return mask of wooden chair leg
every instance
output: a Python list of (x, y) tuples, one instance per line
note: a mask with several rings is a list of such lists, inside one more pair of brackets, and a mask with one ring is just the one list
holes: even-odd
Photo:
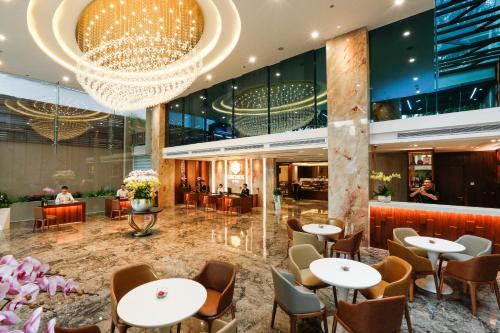
[(495, 292), (496, 297), (498, 306), (500, 310), (500, 293), (498, 285), (496, 281), (494, 281), (492, 285)]
[(335, 313), (333, 313), (333, 320), (332, 329), (332, 333), (336, 333), (337, 325), (337, 319), (335, 315)]
[(211, 330), (213, 321), (211, 320), (210, 319), (207, 323), (208, 328), (208, 332), (209, 332), (213, 331)]
[(326, 309), (323, 314), (323, 320), (324, 332), (327, 333), (328, 333), (328, 327), (327, 318)]
[(177, 333), (180, 333), (181, 331), (181, 323), (178, 323), (177, 326)]
[(333, 289), (334, 302), (336, 309), (338, 305), (337, 291), (335, 286), (332, 287)]
[(231, 307), (231, 315), (232, 319), (235, 319), (236, 317), (236, 313), (235, 315), (236, 309), (234, 304), (232, 304)]
[(410, 279), (409, 292), (409, 298), (410, 302), (413, 302), (414, 296), (414, 282), (415, 284), (414, 278), (412, 278)]
[(360, 252), (359, 250), (357, 254), (358, 258), (358, 261), (361, 262), (361, 259)]
[(272, 313), (271, 324), (271, 328), (274, 328), (275, 317), (277, 308), (277, 304), (276, 300), (274, 300)]
[(409, 310), (409, 306), (407, 302), (405, 304), (405, 315), (407, 324), (408, 332), (411, 333), (412, 333), (412, 329), (411, 318)]
[(439, 298), (439, 280), (438, 276), (436, 272), (433, 273), (434, 282), (436, 290), (436, 291), (438, 294), (438, 300)]
[(438, 276), (441, 276), (442, 272), (442, 268), (443, 260), (442, 258), (439, 259), (438, 272), (437, 270)]
[(437, 289), (437, 293), (438, 299), (442, 299), (442, 292), (444, 285), (444, 272), (442, 272), (440, 277), (440, 281), (439, 285)]
[(291, 324), (290, 331), (292, 333), (296, 333), (297, 331), (297, 318), (295, 316), (291, 315), (290, 318), (290, 326)]
[(356, 288), (354, 291), (353, 300), (353, 304), (356, 304), (357, 299), (357, 295), (358, 291)]
[(114, 333), (115, 331), (115, 325), (113, 321), (114, 320), (111, 320), (111, 324), (110, 333)]
[(470, 292), (471, 307), (472, 315), (475, 316), (476, 316), (477, 312), (477, 308), (476, 293), (476, 285), (472, 283), (467, 283), (469, 284)]

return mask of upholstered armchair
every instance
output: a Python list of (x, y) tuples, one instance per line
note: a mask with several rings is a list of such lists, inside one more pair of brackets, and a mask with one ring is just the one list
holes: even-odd
[(407, 247), (395, 241), (387, 240), (388, 249), (391, 256), (394, 256), (402, 259), (410, 264), (412, 268), (411, 277), (409, 285), (409, 300), (413, 302), (414, 296), (414, 283), (417, 278), (422, 277), (429, 275), (433, 275), (434, 281), (437, 289), (438, 284), (438, 280), (436, 272), (433, 268), (431, 263), (429, 259), (418, 255), (413, 251)]
[(412, 246), (409, 244), (404, 240), (406, 237), (415, 236), (419, 236), (419, 235), (414, 229), (410, 228), (394, 228), (393, 231), (393, 240), (398, 243), (408, 248), (416, 254), (423, 257), (427, 257), (427, 251), (423, 249)]
[(287, 226), (288, 244), (288, 248), (289, 248), (293, 241), (293, 232), (295, 231), (299, 232), (303, 232), (302, 225), (298, 219), (292, 218), (287, 221)]
[(492, 242), (488, 239), (472, 235), (464, 235), (459, 237), (455, 242), (465, 246), (466, 250), (462, 252), (458, 253), (442, 253), (440, 257), (439, 268), (440, 273), (443, 261), (454, 260), (463, 261), (471, 259), (480, 256), (484, 255), (491, 254), (492, 250)]
[[(369, 289), (360, 290), (361, 294), (367, 299), (376, 299), (397, 296), (403, 296), (408, 297), (409, 289), (409, 285), (411, 280), (412, 266), (404, 260), (395, 256), (388, 256), (378, 263), (371, 266), (381, 273), (382, 281)], [(412, 331), (411, 319), (407, 303), (405, 303), (405, 315), (409, 333), (413, 332)], [(353, 303), (356, 303), (357, 290), (355, 290)]]
[(335, 242), (339, 240), (340, 239), (344, 238), (345, 232), (345, 223), (343, 220), (339, 219), (330, 219), (329, 222), (329, 224), (336, 226), (342, 229), (343, 230), (339, 233), (331, 235), (328, 236), (328, 240), (332, 242)]
[(98, 326), (94, 325), (90, 325), (88, 326), (84, 326), (77, 328), (67, 328), (55, 326), (54, 331), (56, 333), (101, 333), (101, 332)]
[(477, 313), (476, 288), (480, 285), (489, 285), (495, 292), (498, 306), (500, 310), (500, 294), (497, 279), (497, 275), (500, 268), (500, 254), (495, 254), (491, 255), (485, 255), (462, 261), (454, 260), (450, 260), (446, 266), (442, 271), (438, 292), (438, 297), (442, 298), (442, 289), (444, 285), (444, 278), (449, 277), (460, 281), (466, 284), (470, 292), (471, 308), (472, 313), (475, 317)]
[(207, 262), (201, 272), (192, 279), (203, 285), (207, 290), (207, 299), (205, 303), (195, 316), (196, 317), (208, 323), (208, 331), (211, 332), (213, 321), (221, 317), (228, 312), (231, 312), (232, 318), (235, 319), (235, 309), (233, 303), (233, 297), (235, 284), (236, 270), (235, 266), (225, 262), (212, 260)]
[(231, 322), (227, 323), (221, 320), (216, 319), (213, 323), (210, 333), (237, 333), (237, 320), (233, 319)]
[(319, 317), (322, 319), (324, 326), (324, 332), (328, 332), (326, 311), (325, 310), (325, 306), (314, 293), (301, 286), (296, 286), (294, 283), (294, 277), (292, 274), (285, 272), (280, 272), (273, 266), (271, 268), (274, 287), (274, 300), (272, 317), (271, 322), (271, 328), (274, 328), (274, 324), (277, 307), (278, 306), (289, 315), (291, 324), (290, 333), (297, 333), (297, 320), (302, 319)]
[(331, 254), (332, 258), (335, 252), (336, 257), (340, 257), (340, 254), (344, 254), (346, 256), (350, 256), (352, 260), (355, 260), (355, 255), (357, 255), (359, 261), (361, 261), (360, 252), (360, 247), (363, 235), (363, 229), (355, 234), (349, 235), (342, 239), (336, 240), (338, 241), (331, 246)]
[(334, 316), (332, 333), (336, 333), (337, 325), (340, 324), (349, 332), (362, 333), (393, 333), (400, 332), (401, 328), (403, 315), (406, 304), (406, 297), (402, 296), (396, 296), (373, 300), (369, 300), (358, 304), (350, 304), (344, 301), (340, 301)]
[[(111, 328), (111, 333), (114, 333), (116, 326), (120, 333), (125, 333), (130, 326), (128, 325), (119, 318), (117, 311), (117, 307), (118, 303), (125, 294), (131, 290), (143, 284), (160, 279), (153, 270), (152, 267), (146, 264), (139, 264), (137, 265), (131, 265), (120, 269), (112, 273), (111, 290), (111, 309), (112, 313)], [(94, 333), (92, 332), (83, 332), (86, 333)]]
[(325, 247), (324, 242), (319, 241), (316, 235), (311, 234), (303, 232), (299, 232), (295, 231), (293, 233), (293, 245), (308, 244), (312, 245), (316, 250), (318, 253), (323, 254), (325, 250)]

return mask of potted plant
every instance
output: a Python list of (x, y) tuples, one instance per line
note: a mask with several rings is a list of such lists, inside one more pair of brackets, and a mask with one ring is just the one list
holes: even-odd
[(10, 205), (11, 207), (12, 202), (9, 198), (6, 193), (0, 192), (0, 230), (6, 230), (10, 228), (10, 222), (11, 210)]
[(49, 187), (44, 187), (42, 190), (43, 194), (44, 194), (41, 198), (41, 206), (47, 206), (49, 200), (53, 199), (53, 197), (55, 193), (54, 189), (53, 189)]
[(132, 192), (131, 207), (136, 211), (148, 211), (152, 207), (153, 201), (152, 201), (155, 190), (155, 188), (160, 185), (157, 173), (153, 170), (135, 170), (130, 172), (128, 176), (124, 181), (128, 190)]
[(391, 201), (391, 198), (394, 193), (390, 188), (389, 185), (393, 179), (401, 179), (401, 175), (397, 173), (393, 173), (389, 175), (387, 175), (380, 171), (372, 171), (370, 178), (379, 182), (378, 190), (374, 191), (374, 195), (378, 201), (387, 203)]
[(280, 188), (275, 188), (273, 194), (274, 200), (275, 210), (279, 210), (281, 209), (282, 193)]

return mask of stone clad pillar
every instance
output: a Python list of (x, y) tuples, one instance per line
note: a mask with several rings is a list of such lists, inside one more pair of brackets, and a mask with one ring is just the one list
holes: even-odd
[(163, 158), (163, 149), (165, 146), (166, 124), (166, 107), (164, 103), (153, 107), (147, 110), (148, 115), (147, 120), (151, 129), (150, 141), (151, 153), (151, 162), (152, 168), (158, 172), (159, 178), (161, 184), (158, 193), (158, 206), (162, 208), (173, 207), (175, 204), (175, 159), (168, 160)]
[(348, 225), (348, 233), (364, 229), (364, 239), (369, 240), (369, 219), (368, 215), (369, 187), (369, 137), (368, 133), (369, 125), (369, 91), (368, 34), (366, 27), (332, 39), (326, 42), (327, 72), (328, 113), (328, 158), (329, 186), (328, 214), (330, 218), (337, 218), (345, 220)]

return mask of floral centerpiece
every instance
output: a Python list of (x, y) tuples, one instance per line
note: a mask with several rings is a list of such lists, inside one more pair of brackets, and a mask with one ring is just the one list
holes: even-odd
[[(48, 264), (39, 261), (31, 257), (26, 257), (22, 261), (18, 261), (11, 255), (6, 255), (0, 259), (0, 332), (5, 333), (37, 333), (39, 329), (43, 308), (38, 306), (24, 322), (24, 324), (19, 316), (19, 310), (24, 306), (35, 309), (37, 297), (42, 293), (46, 293), (50, 297), (54, 297), (57, 293), (61, 293), (66, 297), (72, 293), (82, 294), (77, 283), (70, 279), (66, 279), (62, 276), (50, 274), (50, 268)], [(54, 318), (47, 323), (46, 333), (54, 333), (56, 319)]]
[(132, 192), (132, 197), (131, 204), (132, 208), (136, 211), (145, 211), (149, 210), (152, 206), (152, 200), (154, 196), (155, 189), (160, 185), (157, 172), (153, 170), (135, 170), (130, 172), (128, 176), (124, 181), (128, 190)]
[(274, 200), (275, 210), (280, 210), (281, 208), (282, 197), (282, 193), (280, 188), (275, 188), (273, 192)]
[(389, 185), (393, 179), (401, 179), (401, 175), (397, 173), (393, 173), (389, 175), (387, 175), (380, 171), (372, 171), (370, 179), (380, 182), (377, 191), (374, 191), (374, 196), (376, 196), (379, 201), (387, 202), (391, 202), (391, 196), (395, 193), (390, 189)]
[(55, 190), (49, 187), (45, 187), (42, 189), (43, 195), (41, 198), (41, 205), (44, 206), (48, 205), (48, 201), (52, 199), (55, 193)]

